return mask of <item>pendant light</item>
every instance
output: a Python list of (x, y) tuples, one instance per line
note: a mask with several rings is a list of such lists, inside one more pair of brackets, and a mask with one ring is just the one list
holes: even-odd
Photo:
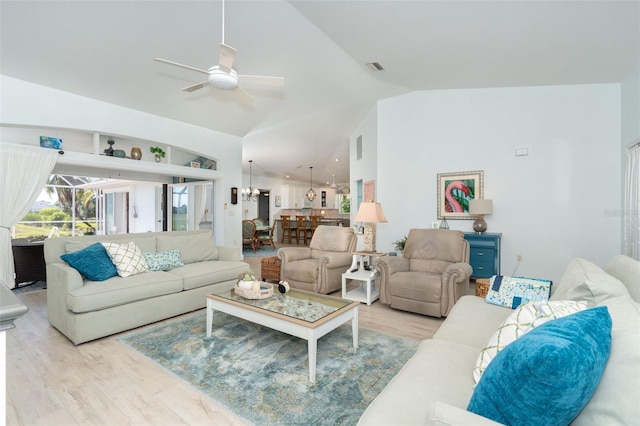
[(250, 166), (250, 186), (247, 188), (243, 188), (242, 191), (242, 200), (245, 201), (257, 201), (260, 193), (259, 189), (253, 189), (252, 184), (252, 164), (253, 160), (249, 160)]
[(310, 188), (306, 193), (306, 199), (310, 201), (311, 201), (315, 200), (316, 196), (316, 192), (313, 190), (312, 185), (312, 168), (314, 167), (310, 167)]

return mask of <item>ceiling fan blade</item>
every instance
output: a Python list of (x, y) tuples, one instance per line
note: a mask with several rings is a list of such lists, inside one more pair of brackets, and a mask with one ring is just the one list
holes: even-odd
[(221, 68), (232, 69), (235, 57), (236, 50), (232, 47), (223, 43), (220, 44), (219, 65)]
[(206, 74), (209, 74), (209, 72), (201, 69), (178, 63), (164, 59), (160, 58), (154, 58), (154, 61), (168, 64), (187, 69), (195, 71)]
[(245, 90), (240, 86), (237, 86), (234, 90), (233, 88), (234, 93), (238, 94), (243, 102), (250, 103), (254, 101), (254, 98)]
[(280, 87), (285, 85), (285, 79), (281, 77), (262, 76), (250, 75), (238, 75), (239, 82), (250, 84), (256, 84), (274, 86)]
[(198, 90), (209, 85), (209, 82), (207, 81), (191, 86), (187, 87), (182, 89), (182, 91), (188, 92), (192, 92), (196, 90)]

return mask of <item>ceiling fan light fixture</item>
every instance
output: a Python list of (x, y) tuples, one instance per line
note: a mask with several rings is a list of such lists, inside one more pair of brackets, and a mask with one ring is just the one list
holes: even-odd
[(209, 69), (209, 73), (208, 80), (209, 84), (218, 89), (223, 90), (231, 90), (235, 89), (238, 85), (238, 79), (237, 74), (233, 69), (228, 73), (219, 69), (217, 66), (215, 66)]

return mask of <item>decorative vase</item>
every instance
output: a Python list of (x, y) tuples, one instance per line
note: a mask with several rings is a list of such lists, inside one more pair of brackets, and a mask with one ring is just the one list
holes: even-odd
[(105, 155), (109, 156), (113, 156), (114, 151), (113, 146), (115, 142), (112, 140), (108, 140), (107, 143), (109, 146), (108, 148), (104, 150)]
[(142, 153), (140, 147), (132, 147), (131, 152), (131, 158), (136, 160), (140, 160), (142, 157)]
[(126, 154), (124, 150), (120, 150), (118, 149), (113, 151), (112, 156), (121, 158), (125, 158), (126, 156)]
[(252, 281), (244, 281), (242, 280), (238, 282), (238, 287), (244, 289), (251, 289), (252, 287), (254, 282)]
[(161, 162), (162, 157), (159, 155), (155, 155), (155, 162), (157, 163)]

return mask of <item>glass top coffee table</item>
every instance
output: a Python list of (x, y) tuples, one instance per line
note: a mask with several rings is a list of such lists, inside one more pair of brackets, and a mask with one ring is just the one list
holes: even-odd
[(265, 299), (247, 299), (235, 294), (234, 289), (207, 295), (206, 320), (206, 336), (211, 337), (213, 322), (213, 314), (215, 310), (282, 332), (304, 339), (308, 340), (309, 374), (309, 380), (315, 383), (316, 367), (317, 340), (346, 322), (351, 321), (354, 347), (358, 348), (358, 309), (359, 303), (328, 296), (300, 290), (292, 289), (287, 294), (281, 294), (275, 291), (273, 296)]

